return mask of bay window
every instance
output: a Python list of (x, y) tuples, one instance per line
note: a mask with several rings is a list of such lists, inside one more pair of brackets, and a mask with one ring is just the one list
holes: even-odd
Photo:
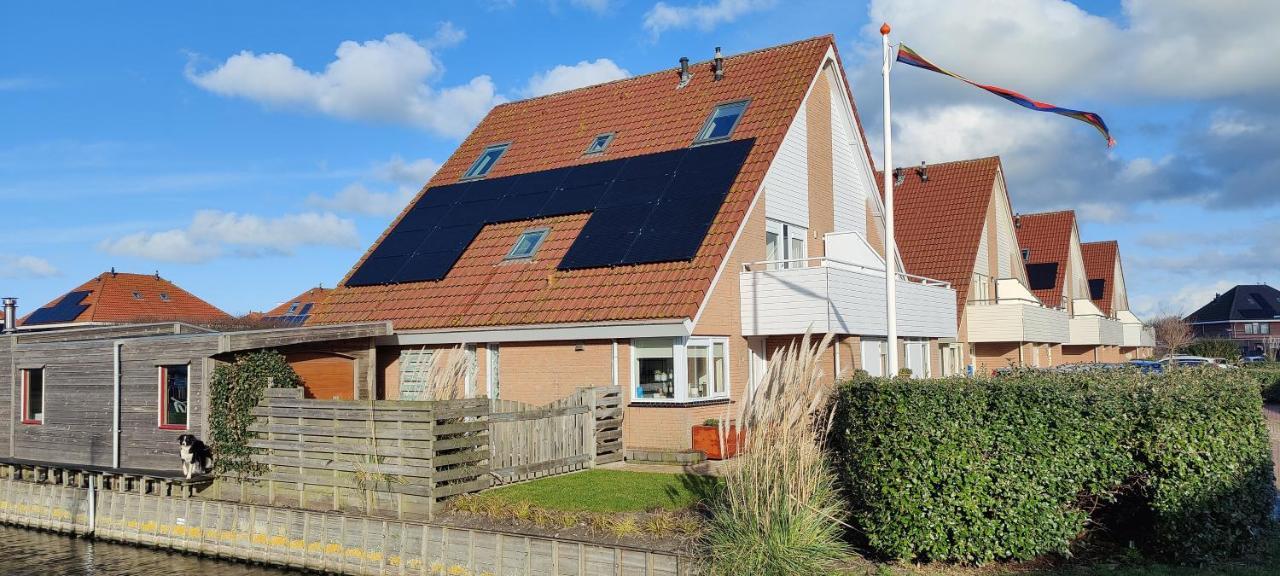
[(727, 337), (690, 337), (686, 338), (646, 338), (633, 340), (633, 399), (637, 401), (672, 402), (698, 401), (727, 398), (729, 394)]

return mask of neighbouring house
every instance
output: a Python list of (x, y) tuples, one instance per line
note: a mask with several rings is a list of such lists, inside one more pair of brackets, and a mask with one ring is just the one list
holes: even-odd
[(95, 277), (23, 317), (17, 324), (19, 330), (43, 330), (79, 326), (94, 326), (144, 322), (182, 321), (195, 324), (220, 323), (232, 319), (228, 314), (157, 274), (134, 274), (117, 272), (113, 269)]
[(1130, 310), (1122, 262), (1118, 242), (1112, 240), (1083, 243), (1081, 247), (1091, 301), (1103, 314), (1120, 322), (1123, 330), (1120, 355), (1129, 360), (1150, 357), (1154, 348), (1154, 331)]
[(277, 322), (289, 325), (302, 325), (310, 315), (312, 310), (324, 300), (332, 290), (321, 287), (313, 287), (298, 295), (279, 304), (261, 315), (261, 319), (268, 322)]
[(1261, 348), (1268, 358), (1275, 359), (1280, 351), (1280, 290), (1265, 284), (1238, 285), (1223, 293), (1215, 295), (1214, 299), (1185, 318), (1197, 338), (1225, 338), (1237, 341), (1246, 352), (1254, 352)]
[[(441, 351), (466, 354), (466, 394), (542, 404), (573, 394), (578, 387), (617, 384), (627, 391), (623, 439), (629, 448), (689, 449), (691, 425), (726, 415), (761, 376), (768, 356), (809, 330), (836, 335), (823, 369), (833, 378), (861, 369), (883, 374), (886, 330), (883, 212), (864, 136), (832, 36), (826, 36), (732, 56), (598, 85), (495, 106), (308, 319), (307, 326), (389, 320), (396, 333), (379, 339), (376, 395), (381, 398), (421, 398), (424, 388), (421, 365)], [(916, 376), (941, 373), (938, 345), (956, 338), (956, 292), (944, 282), (907, 275), (900, 266), (891, 272), (897, 285), (899, 334), (906, 365)]]
[[(173, 473), (180, 469), (177, 436), (189, 433), (208, 440), (208, 381), (217, 363), (232, 361), (237, 354), (262, 349), (275, 349), (290, 357), (316, 350), (340, 350), (353, 360), (344, 391), (367, 390), (375, 373), (375, 339), (391, 333), (386, 323), (221, 332), (181, 322), (78, 327), (6, 333), (0, 359), (11, 368), (0, 372), (0, 412), (8, 417), (7, 425), (0, 427), (0, 462), (32, 462), (49, 467), (127, 469)], [(305, 396), (327, 398), (326, 381), (317, 386), (302, 369)]]
[(1037, 298), (1046, 305), (1065, 308), (1070, 315), (1068, 340), (1059, 347), (1053, 347), (1054, 364), (1085, 362), (1117, 362), (1123, 359), (1119, 350), (1124, 341), (1122, 324), (1098, 308), (1091, 297), (1078, 228), (1073, 210), (1043, 213), (1015, 215), (1014, 219), (1018, 242), (1025, 264), (1030, 287)]
[(942, 347), (942, 374), (947, 375), (966, 373), (987, 374), (996, 369), (1011, 366), (1051, 367), (1055, 362), (1054, 353), (1069, 337), (1068, 313), (1056, 300), (1046, 307), (1030, 289), (1027, 271), (1019, 248), (1012, 209), (999, 157), (989, 157), (894, 170), (896, 239), (907, 271), (949, 282), (956, 290), (958, 317), (958, 340)]

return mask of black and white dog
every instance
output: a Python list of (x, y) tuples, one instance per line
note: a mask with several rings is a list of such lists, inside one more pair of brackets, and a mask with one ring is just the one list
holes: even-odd
[(209, 446), (191, 434), (184, 434), (179, 436), (180, 455), (182, 462), (182, 470), (186, 479), (190, 479), (194, 476), (207, 474), (212, 471), (214, 461), (212, 451)]

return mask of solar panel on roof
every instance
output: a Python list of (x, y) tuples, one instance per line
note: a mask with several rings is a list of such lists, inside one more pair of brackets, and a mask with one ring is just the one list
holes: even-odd
[(561, 262), (560, 270), (676, 260), (692, 259), (755, 141), (747, 139), (511, 176), (438, 186), (428, 189), (346, 283), (349, 287), (442, 279), (484, 225), (500, 222), (587, 212), (593, 213)]
[(88, 305), (80, 304), (92, 291), (74, 291), (68, 293), (54, 305), (37, 309), (23, 323), (27, 325), (72, 322), (87, 309)]

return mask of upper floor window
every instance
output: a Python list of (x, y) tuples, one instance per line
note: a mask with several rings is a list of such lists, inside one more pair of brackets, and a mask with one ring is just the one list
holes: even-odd
[(550, 230), (546, 228), (538, 228), (524, 231), (518, 238), (505, 259), (510, 260), (528, 259), (533, 257)]
[(1030, 256), (1031, 252), (1030, 249), (1022, 249), (1021, 252), (1022, 258), (1024, 262), (1028, 262), (1030, 260)]
[(802, 268), (807, 264), (803, 261), (807, 256), (807, 229), (773, 220), (766, 220), (766, 260), (775, 263), (768, 265), (769, 269), (782, 268)]
[(159, 367), (159, 392), (160, 400), (159, 423), (161, 429), (168, 429), (185, 430), (188, 426), (188, 377), (189, 371), (187, 365), (169, 365)]
[(488, 174), (493, 167), (509, 146), (509, 143), (488, 146), (475, 161), (464, 175), (463, 179), (481, 178)]
[(608, 147), (615, 135), (614, 133), (605, 133), (595, 137), (585, 152), (586, 155), (601, 153)]
[(726, 139), (730, 137), (733, 130), (747, 107), (748, 101), (740, 101), (717, 106), (696, 138), (695, 143), (700, 143)]
[(21, 369), (22, 387), (22, 423), (27, 424), (44, 424), (44, 403), (45, 393), (43, 368)]

